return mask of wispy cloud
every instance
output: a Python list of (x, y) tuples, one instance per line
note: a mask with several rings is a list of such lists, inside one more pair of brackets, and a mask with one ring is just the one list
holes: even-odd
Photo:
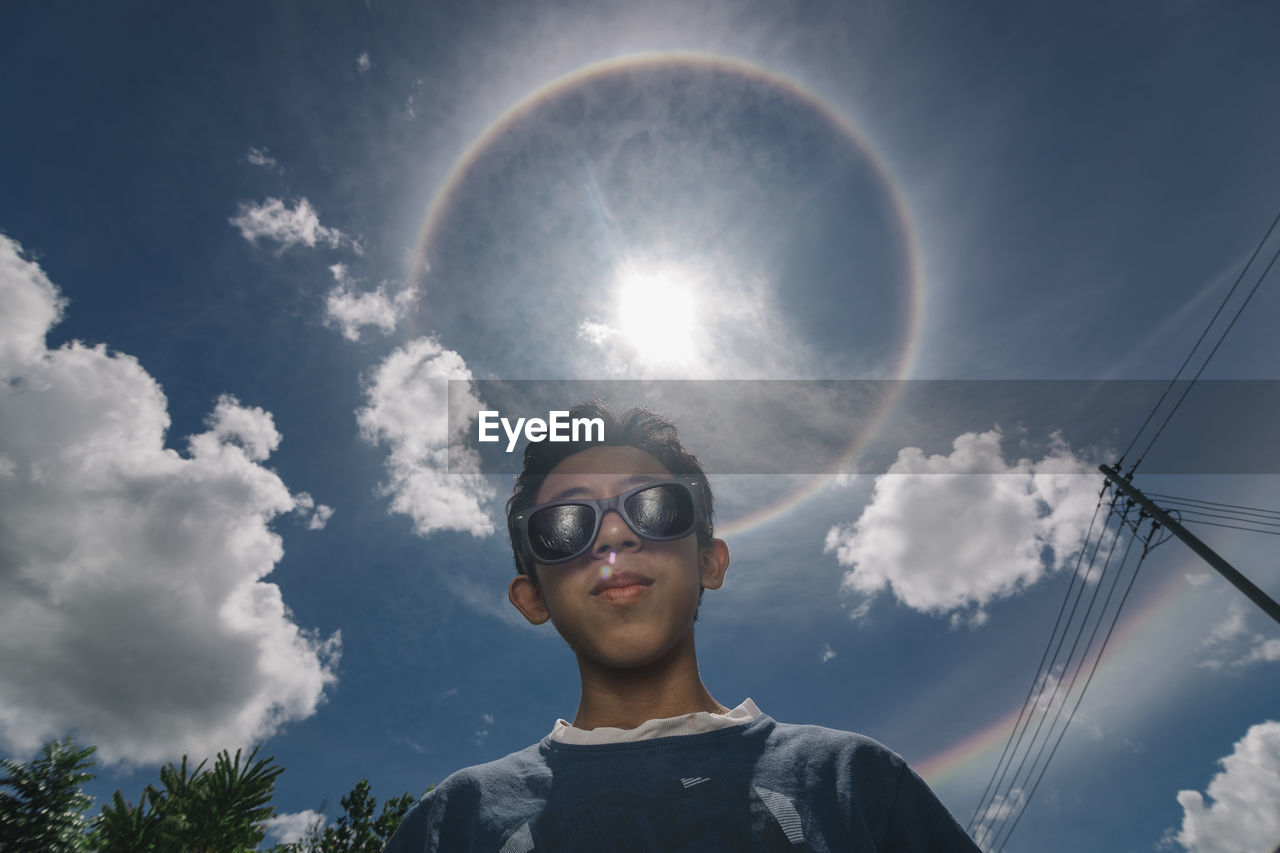
[(1172, 830), (1165, 839), (1195, 853), (1236, 853), (1240, 851), (1272, 851), (1280, 839), (1280, 721), (1268, 721), (1251, 726), (1243, 738), (1235, 744), (1232, 754), (1219, 760), (1223, 771), (1213, 776), (1207, 787), (1208, 805), (1204, 795), (1194, 790), (1178, 791), (1177, 800), (1184, 810), (1181, 829), (1175, 835)]
[(361, 292), (356, 291), (357, 283), (344, 264), (334, 264), (330, 269), (337, 283), (326, 297), (326, 322), (339, 328), (344, 337), (352, 341), (358, 341), (364, 328), (371, 327), (389, 334), (417, 303), (419, 292), (417, 288), (411, 285), (402, 286), (393, 294), (385, 281), (374, 290)]
[(357, 68), (360, 73), (366, 73), (371, 68), (372, 64), (368, 53), (367, 51), (359, 54), (356, 60), (356, 64)]
[(836, 652), (832, 648), (829, 643), (824, 643), (820, 651), (819, 656), (821, 662), (825, 663), (837, 656)]
[(996, 837), (1002, 833), (1009, 817), (1025, 807), (1027, 799), (1022, 788), (1015, 788), (1008, 793), (995, 796), (979, 818), (973, 837), (975, 842), (985, 850), (989, 850)]
[(313, 248), (320, 242), (335, 248), (345, 244), (358, 248), (358, 244), (338, 229), (321, 225), (317, 212), (306, 198), (299, 199), (291, 209), (279, 198), (269, 198), (259, 204), (245, 202), (240, 204), (237, 214), (229, 219), (230, 223), (238, 228), (243, 238), (256, 245), (259, 239), (275, 241), (283, 250), (299, 244)]
[(0, 534), (7, 571), (0, 573), (0, 740), (15, 752), (30, 752), (46, 739), (76, 729), (109, 761), (155, 762), (262, 740), (287, 722), (312, 716), (335, 677), (341, 636), (323, 637), (294, 623), (277, 585), (264, 581), (284, 554), (281, 539), (271, 528), (272, 519), (295, 510), (299, 501), (265, 463), (281, 439), (270, 413), (223, 395), (208, 417), (206, 430), (189, 438), (185, 456), (164, 446), (169, 417), (162, 389), (134, 357), (74, 342), (50, 351), (43, 338), (64, 304), (54, 286), (11, 240), (0, 236), (0, 302), (12, 308), (0, 314)]
[(1233, 600), (1229, 606), (1228, 615), (1211, 630), (1203, 645), (1207, 657), (1198, 662), (1198, 666), (1215, 670), (1230, 668), (1237, 669), (1256, 663), (1280, 661), (1280, 637), (1270, 636), (1252, 629), (1248, 618), (1249, 614), (1243, 604)]
[(279, 165), (277, 160), (269, 154), (267, 148), (262, 148), (250, 147), (247, 154), (246, 159), (250, 164), (274, 170), (278, 169)]
[(952, 454), (927, 456), (917, 448), (904, 448), (885, 474), (876, 478), (873, 498), (854, 523), (834, 526), (826, 533), (825, 552), (835, 552), (839, 563), (852, 568), (844, 575), (843, 587), (870, 597), (887, 587), (904, 605), (923, 612), (953, 615), (953, 623), (982, 624), (986, 618), (985, 605), (1037, 582), (1049, 570), (1062, 567), (1077, 554), (1096, 503), (1098, 486), (1090, 464), (1078, 458), (1059, 440), (1047, 456), (1035, 463), (1025, 458), (1008, 464), (1003, 457), (999, 430), (965, 434), (954, 439)]
[[(394, 351), (373, 372), (365, 386), (366, 405), (356, 413), (363, 438), (370, 443), (390, 447), (386, 465), (390, 478), (384, 489), (392, 498), (391, 511), (408, 515), (413, 521), (416, 532), (424, 536), (443, 530), (466, 531), (477, 537), (493, 534), (494, 525), (483, 505), (494, 497), (494, 490), (480, 474), (457, 470), (466, 466), (467, 450), (454, 448), (454, 473), (450, 473), (450, 447), (461, 437), (448, 431), (449, 379), (471, 380), (470, 372), (460, 354), (443, 348), (434, 338), (421, 337)], [(479, 401), (457, 401), (467, 412), (480, 409)], [(480, 470), (477, 457), (471, 471)]]

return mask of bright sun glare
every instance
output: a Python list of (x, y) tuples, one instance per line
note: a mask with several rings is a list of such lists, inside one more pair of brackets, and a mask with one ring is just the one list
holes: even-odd
[(677, 267), (639, 268), (630, 265), (620, 272), (617, 282), (619, 326), (623, 336), (645, 362), (652, 364), (689, 364), (696, 353), (695, 327), (695, 312), (697, 308), (696, 283), (693, 277)]

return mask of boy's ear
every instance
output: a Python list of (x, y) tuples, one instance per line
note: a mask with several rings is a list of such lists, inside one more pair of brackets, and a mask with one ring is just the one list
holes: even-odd
[(730, 557), (727, 544), (723, 539), (713, 538), (708, 545), (699, 548), (699, 562), (701, 574), (701, 587), (708, 589), (717, 589), (722, 586), (725, 574), (730, 562)]
[(525, 617), (531, 624), (538, 625), (545, 623), (549, 618), (549, 612), (540, 589), (528, 575), (520, 574), (513, 578), (509, 585), (508, 596), (510, 601)]

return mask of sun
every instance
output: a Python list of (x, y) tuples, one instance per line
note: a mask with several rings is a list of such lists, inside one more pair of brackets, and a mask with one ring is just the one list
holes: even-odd
[(695, 337), (699, 285), (696, 277), (676, 266), (644, 267), (628, 264), (619, 271), (616, 282), (618, 327), (622, 336), (638, 354), (641, 360), (651, 365), (687, 365), (692, 363), (697, 353), (697, 341)]

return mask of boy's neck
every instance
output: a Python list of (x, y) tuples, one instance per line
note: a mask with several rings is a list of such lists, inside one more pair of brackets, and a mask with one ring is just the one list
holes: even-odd
[(693, 642), (689, 642), (673, 650), (671, 654), (647, 666), (622, 670), (609, 668), (579, 657), (579, 667), (582, 684), (581, 700), (572, 725), (577, 728), (587, 730), (603, 727), (632, 729), (649, 720), (673, 717), (702, 711), (725, 713), (729, 710), (714, 699), (700, 679)]

